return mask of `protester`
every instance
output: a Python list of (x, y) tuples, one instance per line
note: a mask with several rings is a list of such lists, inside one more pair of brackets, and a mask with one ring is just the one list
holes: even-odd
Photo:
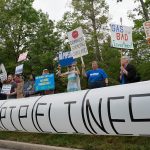
[[(54, 90), (43, 90), (45, 91), (41, 91), (40, 94), (41, 95), (43, 95), (54, 94)], [(42, 73), (42, 75), (46, 75), (50, 74), (48, 69), (44, 69)]]
[(19, 74), (15, 74), (13, 77), (14, 82), (18, 84), (20, 81), (20, 75)]
[(11, 73), (9, 76), (8, 74), (7, 84), (10, 84), (11, 86), (10, 94), (7, 94), (7, 98), (9, 99), (13, 99), (17, 98), (17, 92), (16, 91), (17, 85), (15, 81), (14, 83), (13, 76)]
[(42, 73), (42, 75), (46, 75), (49, 74), (49, 70), (48, 69), (44, 69)]
[(137, 76), (137, 73), (135, 67), (128, 62), (130, 62), (130, 58), (127, 56), (123, 56), (121, 59), (121, 60), (120, 75), (119, 80), (121, 84), (124, 84), (136, 82), (140, 80), (140, 77)]
[(24, 97), (27, 97), (31, 96), (35, 94), (35, 90), (34, 85), (35, 84), (34, 77), (32, 74), (30, 74), (28, 75), (23, 87), (23, 93)]
[(97, 61), (93, 61), (92, 64), (92, 70), (90, 70), (86, 72), (85, 71), (85, 66), (86, 65), (82, 64), (82, 75), (86, 77), (87, 77), (88, 81), (88, 88), (90, 89), (104, 87), (108, 85), (108, 79), (107, 75), (104, 70), (98, 67), (98, 65)]
[(59, 75), (61, 71), (61, 65), (59, 64), (56, 71), (56, 75)]
[(24, 80), (22, 75), (16, 75), (17, 85), (17, 90), (16, 88), (17, 94), (17, 98), (23, 98), (24, 97), (23, 94)]
[(67, 77), (68, 78), (67, 91), (67, 92), (71, 92), (81, 90), (80, 81), (80, 80), (79, 76), (80, 72), (77, 66), (75, 65), (77, 64), (73, 64), (69, 66), (68, 67), (68, 71), (64, 73), (61, 73), (61, 69), (60, 72), (59, 71), (58, 76), (63, 77)]

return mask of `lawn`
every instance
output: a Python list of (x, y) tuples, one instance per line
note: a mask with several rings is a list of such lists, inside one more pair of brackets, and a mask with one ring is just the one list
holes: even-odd
[(49, 134), (33, 133), (29, 133), (9, 132), (5, 132), (1, 131), (0, 134), (0, 139), (5, 140), (19, 141), (24, 142), (40, 144), (55, 146), (68, 147), (83, 149), (88, 150), (150, 150), (150, 137), (134, 137), (114, 136), (104, 136), (84, 135), (71, 135)]

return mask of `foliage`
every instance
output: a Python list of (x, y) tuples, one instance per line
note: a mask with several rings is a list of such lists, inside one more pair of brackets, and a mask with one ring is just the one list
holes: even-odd
[(52, 69), (53, 69), (53, 60), (57, 50), (59, 50), (61, 43), (59, 39), (59, 35), (55, 30), (54, 32), (55, 28), (54, 25), (52, 21), (48, 19), (48, 15), (44, 14), (40, 11), (36, 11), (32, 6), (33, 0), (6, 0), (8, 1), (3, 0), (0, 4), (0, 8), (1, 12), (0, 17), (1, 22), (0, 23), (0, 57), (1, 55), (0, 61), (4, 63), (8, 71), (9, 72), (14, 73), (14, 68), (15, 70), (16, 65), (18, 65), (17, 60), (20, 54), (26, 51), (29, 51), (29, 59), (25, 64), (25, 71), (31, 73), (32, 69), (33, 70), (35, 74), (40, 73), (43, 68), (48, 67)]
[[(57, 64), (54, 60), (58, 51), (66, 51), (70, 50), (69, 42), (66, 38), (66, 33), (80, 26), (82, 27), (84, 33), (87, 46), (89, 54), (84, 57), (84, 61), (86, 65), (86, 70), (91, 69), (91, 62), (94, 60), (98, 60), (99, 66), (105, 70), (109, 77), (109, 84), (112, 85), (118, 84), (118, 77), (120, 65), (120, 53), (118, 49), (110, 47), (110, 36), (108, 30), (108, 6), (104, 0), (90, 0), (88, 1), (84, 0), (80, 1), (76, 0), (72, 0), (71, 5), (71, 10), (64, 13), (62, 20), (55, 25), (53, 21), (49, 20), (49, 16), (40, 11), (36, 11), (32, 6), (34, 0), (1, 0), (0, 7), (0, 21), (0, 63), (4, 63), (5, 66), (8, 73), (14, 73), (15, 67), (20, 64), (24, 62), (24, 74), (32, 73), (36, 75), (41, 75), (41, 73), (44, 68), (48, 68), (52, 72), (56, 71)], [(148, 45), (145, 39), (145, 35), (144, 31), (143, 24), (147, 17), (143, 11), (147, 11), (148, 18), (149, 17), (150, 4), (149, 0), (144, 1), (140, 0), (135, 0), (135, 2), (144, 2), (136, 8), (134, 10), (130, 15), (134, 21), (135, 25), (133, 30), (134, 50), (128, 50), (124, 52), (133, 58), (132, 63), (136, 66), (139, 73), (141, 74), (142, 80), (150, 80), (150, 50)], [(64, 92), (66, 88), (67, 82), (65, 78), (60, 79), (56, 76), (56, 84), (57, 92)], [(18, 63), (17, 60), (19, 55), (25, 51), (29, 51), (28, 56), (28, 61)], [(82, 90), (83, 89), (87, 88), (87, 81), (85, 78), (81, 77)], [(80, 59), (77, 59), (78, 65), (81, 71)], [(139, 19), (136, 19), (136, 14), (139, 14)], [(63, 68), (63, 72), (65, 72), (67, 68)]]
[(101, 61), (103, 60), (101, 48), (101, 44), (105, 38), (106, 34), (108, 18), (108, 7), (105, 2), (105, 0), (97, 0), (93, 1), (93, 0), (88, 1), (84, 0), (83, 1), (73, 0), (72, 2), (72, 6), (73, 12), (66, 12), (64, 15), (63, 19), (59, 22), (58, 23), (58, 28), (65, 32), (65, 33), (76, 28), (77, 27), (81, 26), (86, 37), (87, 45), (90, 52), (91, 49), (91, 53), (90, 53), (95, 60)]

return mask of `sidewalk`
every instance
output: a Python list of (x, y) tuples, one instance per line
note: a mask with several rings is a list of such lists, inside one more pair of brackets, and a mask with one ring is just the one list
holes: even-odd
[(20, 142), (8, 141), (4, 140), (0, 140), (0, 146), (1, 148), (5, 148), (19, 150), (78, 150), (80, 149), (66, 148), (61, 147), (49, 146), (36, 144), (32, 144)]

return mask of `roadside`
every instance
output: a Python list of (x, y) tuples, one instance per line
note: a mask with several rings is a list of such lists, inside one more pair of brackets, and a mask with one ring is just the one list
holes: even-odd
[[(72, 150), (78, 149), (91, 150), (150, 150), (150, 137), (145, 137), (135, 136), (137, 137), (129, 136), (103, 136), (90, 135), (64, 134), (60, 134), (36, 133), (14, 132), (0, 131), (0, 140), (6, 140), (18, 142), (23, 142), (33, 144), (38, 144), (46, 146), (52, 146), (52, 148), (56, 146), (57, 147), (64, 147), (65, 150), (71, 149)], [(29, 148), (25, 147), (25, 150), (30, 150)], [(41, 150), (39, 149), (35, 148), (37, 149), (35, 150)], [(58, 150), (56, 149), (51, 149), (54, 150)], [(0, 142), (0, 146), (2, 145)], [(36, 149), (31, 149), (34, 150)]]
[(49, 146), (36, 144), (32, 144), (21, 142), (8, 141), (4, 140), (0, 140), (0, 144), (1, 148), (13, 149), (18, 150), (77, 150), (79, 149), (67, 148), (57, 147), (53, 146)]

